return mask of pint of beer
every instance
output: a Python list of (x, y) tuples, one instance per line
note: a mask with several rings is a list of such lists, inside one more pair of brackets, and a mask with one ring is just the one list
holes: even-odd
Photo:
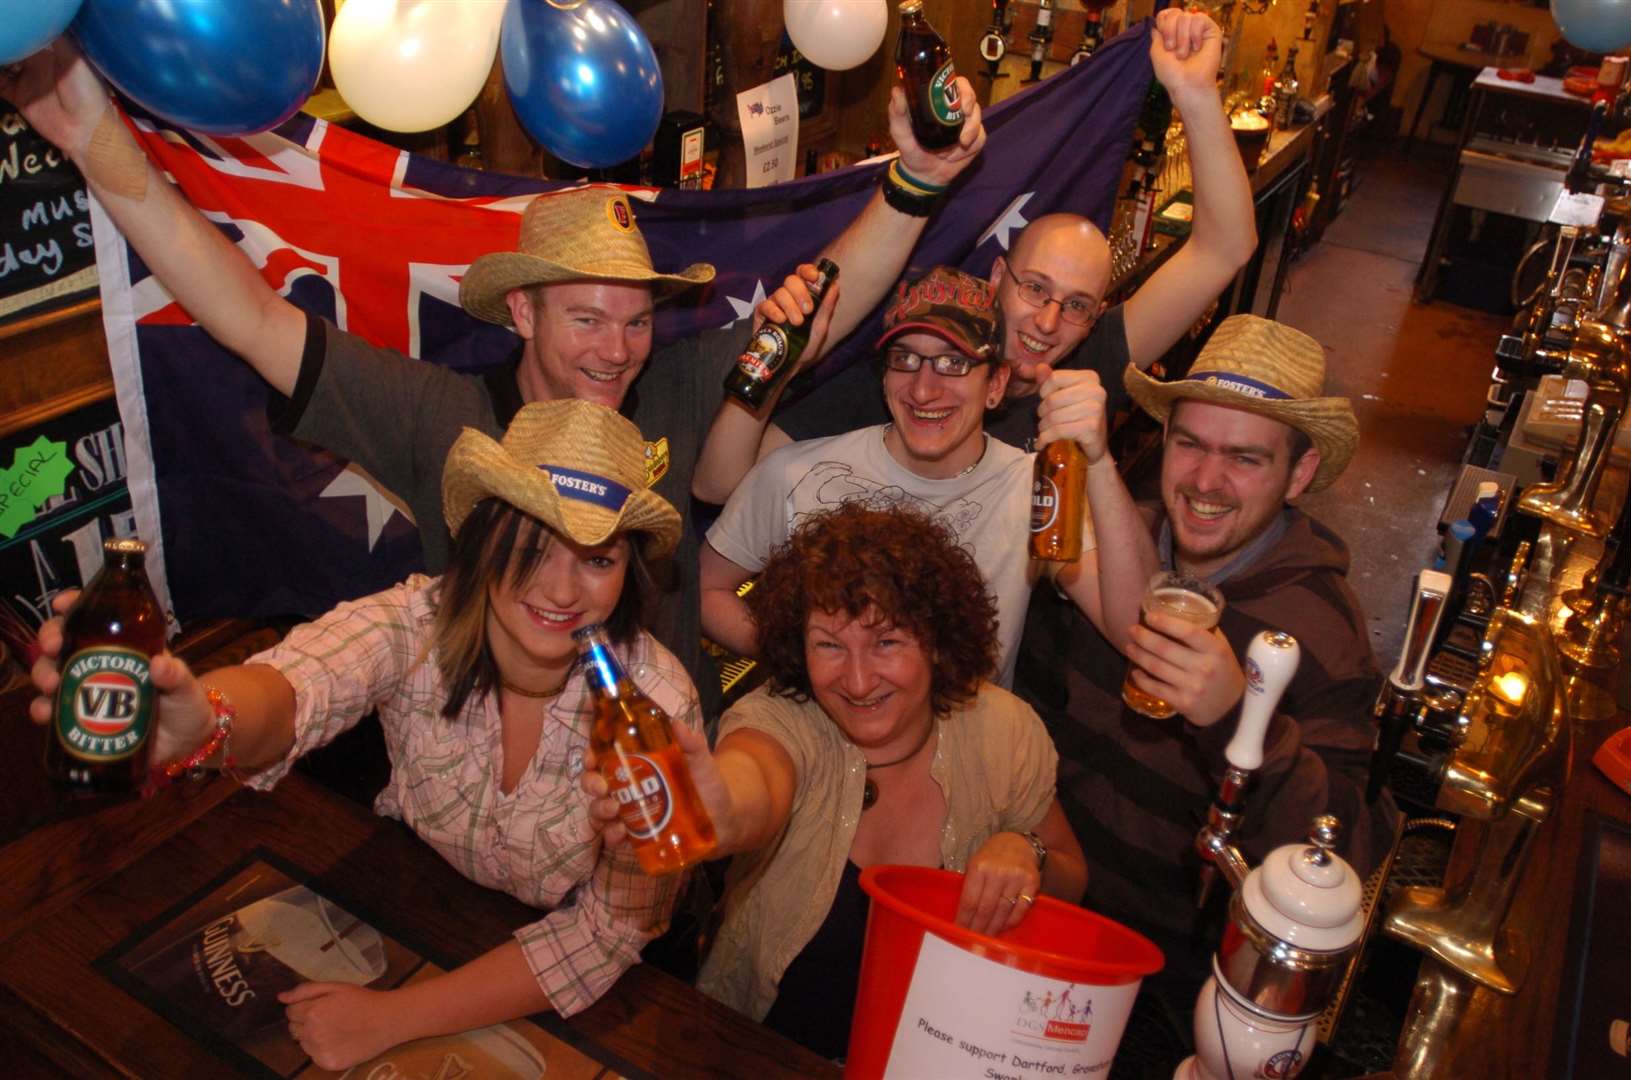
[[(1152, 577), (1142, 603), (1145, 626), (1152, 611), (1160, 611), (1207, 629), (1217, 626), (1224, 604), (1222, 594), (1206, 580), (1174, 571), (1162, 571)], [(1134, 665), (1130, 661), (1122, 688), (1122, 699), (1129, 708), (1152, 719), (1168, 719), (1176, 714), (1175, 707), (1139, 688), (1133, 680)]]

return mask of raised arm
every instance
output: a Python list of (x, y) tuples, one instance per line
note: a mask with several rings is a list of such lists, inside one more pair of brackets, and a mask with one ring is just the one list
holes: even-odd
[(1138, 622), (1144, 586), (1158, 564), (1154, 543), (1107, 449), (1106, 393), (1092, 370), (1052, 370), (1045, 364), (1039, 368), (1041, 402), (1038, 409), (1040, 448), (1059, 438), (1074, 438), (1088, 459), (1085, 493), (1095, 546), (1076, 563), (1059, 569), (1056, 583), (1119, 651), (1125, 649), (1130, 628)]
[(15, 104), (38, 133), (56, 145), (82, 172), (90, 188), (129, 243), (163, 285), (207, 332), (250, 364), (272, 386), (287, 397), (294, 390), (304, 341), (305, 317), (269, 287), (252, 264), (157, 171), (119, 117), (91, 66), (65, 37), (13, 68), (0, 70), (0, 96)]
[(1208, 15), (1168, 9), (1159, 13), (1149, 47), (1155, 72), (1182, 116), (1192, 172), (1195, 211), (1190, 234), (1177, 251), (1125, 304), (1125, 324), (1130, 359), (1142, 370), (1148, 368), (1189, 329), (1250, 258), (1256, 246), (1255, 217), (1250, 185), (1216, 90), (1216, 78), (1221, 52), (1221, 32)]
[[(801, 367), (818, 361), (827, 343), (843, 340), (860, 324), (899, 279), (928, 219), (896, 210), (885, 201), (880, 188), (846, 229), (821, 253), (840, 268), (839, 287), (830, 313), (823, 311), (831, 326), (817, 322), (801, 359)], [(780, 393), (779, 389), (756, 413), (729, 396), (722, 403), (709, 430), (693, 477), (693, 495), (707, 502), (722, 504), (754, 463), (773, 447), (760, 448)], [(912, 134), (903, 89), (893, 89), (888, 110), (890, 132), (899, 150), (901, 165), (914, 177), (938, 186), (948, 186), (979, 154), (985, 142), (980, 106), (967, 79), (957, 80), (965, 122), (958, 143), (937, 152), (923, 149)], [(802, 265), (758, 310), (758, 318), (800, 325), (813, 314), (807, 283), (814, 275), (813, 264)], [(784, 435), (774, 445), (785, 444)]]

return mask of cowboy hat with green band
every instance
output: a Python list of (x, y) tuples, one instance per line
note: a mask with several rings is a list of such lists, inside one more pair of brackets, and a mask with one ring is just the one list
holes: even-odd
[(501, 441), (466, 427), (450, 449), (443, 477), (444, 517), (454, 534), (482, 498), (497, 498), (536, 518), (555, 531), (583, 545), (598, 545), (620, 532), (644, 533), (646, 554), (654, 559), (671, 553), (681, 533), (681, 516), (671, 503), (646, 487), (645, 442), (635, 425), (609, 408), (575, 399), (534, 402), (521, 407)]
[(713, 280), (716, 271), (709, 263), (696, 263), (677, 273), (659, 273), (652, 265), (649, 251), (637, 225), (627, 193), (619, 189), (597, 184), (536, 196), (522, 214), (517, 251), (492, 253), (476, 258), (460, 283), (460, 303), (470, 314), (489, 322), (507, 326), (513, 323), (505, 297), (512, 289), (566, 281), (599, 280), (651, 285), (656, 299)]
[(1287, 424), (1305, 433), (1320, 454), (1320, 464), (1306, 490), (1313, 493), (1331, 485), (1344, 470), (1357, 448), (1359, 429), (1348, 398), (1324, 396), (1325, 364), (1324, 350), (1314, 338), (1288, 326), (1252, 315), (1236, 315), (1222, 321), (1195, 359), (1186, 378), (1165, 382), (1157, 381), (1129, 363), (1123, 379), (1128, 392), (1141, 408), (1164, 425), (1176, 400), (1194, 400), (1257, 413)]

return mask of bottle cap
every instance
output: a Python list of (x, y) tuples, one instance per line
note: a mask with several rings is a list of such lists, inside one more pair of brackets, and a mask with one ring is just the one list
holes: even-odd
[(104, 541), (104, 552), (108, 554), (143, 554), (147, 550), (144, 542), (136, 538), (117, 538)]

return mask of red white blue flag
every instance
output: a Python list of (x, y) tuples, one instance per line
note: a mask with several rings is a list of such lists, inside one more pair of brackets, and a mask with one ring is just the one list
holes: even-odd
[[(270, 390), (252, 371), (197, 328), (96, 208), (96, 235), (105, 322), (128, 446), (131, 492), (138, 530), (158, 550), (148, 558), (153, 577), (182, 621), (200, 617), (320, 613), (339, 601), (388, 587), (419, 567), (418, 533), (394, 503), (344, 461), (270, 432), (266, 409)], [(183, 132), (142, 117), (132, 121), (148, 152), (278, 291), (296, 304), (378, 344), (463, 371), (505, 363), (517, 342), (508, 330), (475, 320), (457, 306), (458, 282), (471, 260), (486, 252), (513, 249), (527, 197), (562, 185), (460, 168), (402, 152), (324, 122), (299, 116), (271, 134), (217, 139)], [(1023, 223), (1045, 212), (1075, 210), (1107, 228), (1134, 125), (1151, 76), (1147, 29), (1143, 24), (1105, 45), (1093, 58), (997, 105), (986, 113), (987, 147), (930, 223), (910, 261), (917, 268), (949, 263), (983, 276)], [(855, 217), (877, 186), (886, 165), (874, 162), (767, 188), (705, 192), (631, 188), (641, 228), (659, 269), (707, 260), (720, 272), (708, 289), (658, 308), (659, 342), (749, 317), (755, 304), (800, 262), (809, 261)], [(877, 312), (822, 367), (832, 371), (864, 352), (878, 331)]]

